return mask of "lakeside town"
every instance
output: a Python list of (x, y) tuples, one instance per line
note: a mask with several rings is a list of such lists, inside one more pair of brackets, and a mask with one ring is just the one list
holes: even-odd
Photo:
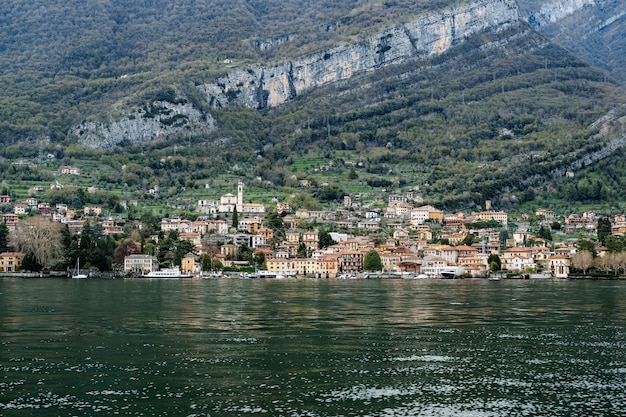
[[(559, 219), (550, 209), (538, 209), (532, 218), (524, 216), (513, 226), (506, 212), (492, 210), (490, 202), (485, 202), (484, 211), (447, 213), (430, 205), (422, 205), (414, 192), (389, 195), (384, 209), (362, 208), (356, 196), (344, 195), (342, 207), (331, 210), (292, 209), (288, 203), (275, 200), (270, 209), (262, 204), (244, 202), (244, 182), (238, 181), (236, 194), (228, 193), (215, 200), (198, 200), (196, 210), (198, 214), (194, 220), (177, 217), (161, 218), (159, 234), (150, 236), (151, 250), (125, 237), (128, 229), (142, 229), (141, 219), (132, 221), (118, 216), (104, 215), (100, 206), (85, 206), (81, 210), (71, 209), (65, 204), (51, 205), (34, 197), (14, 202), (9, 195), (0, 195), (0, 207), (12, 207), (12, 212), (2, 213), (2, 221), (11, 234), (19, 229), (19, 225), (34, 215), (65, 226), (72, 236), (81, 236), (86, 224), (97, 225), (102, 236), (122, 237), (120, 242), (126, 242), (127, 254), (113, 268), (121, 276), (150, 276), (158, 271), (176, 271), (177, 276), (226, 277), (226, 271), (234, 271), (233, 276), (340, 278), (374, 277), (431, 278), (505, 277), (524, 278), (569, 278), (573, 271), (584, 274), (594, 265), (608, 274), (621, 271), (624, 263), (594, 239), (569, 238), (558, 242), (552, 239), (553, 231), (566, 235), (597, 236), (600, 222), (609, 220), (611, 236), (622, 236), (626, 231), (626, 216), (622, 215), (608, 219), (589, 211)], [(155, 249), (171, 234), (187, 244), (188, 251), (176, 261), (159, 262)], [(26, 254), (14, 248), (0, 254), (0, 273), (24, 273), (23, 262)]]

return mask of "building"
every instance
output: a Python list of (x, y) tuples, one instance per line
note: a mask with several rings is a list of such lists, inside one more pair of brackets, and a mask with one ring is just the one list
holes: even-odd
[(443, 211), (439, 210), (434, 207), (430, 205), (427, 205), (416, 208), (413, 208), (410, 213), (410, 218), (411, 224), (415, 226), (422, 224), (428, 220), (438, 222), (443, 222), (444, 218), (444, 214)]
[(0, 272), (16, 272), (20, 270), (22, 261), (24, 257), (24, 254), (20, 252), (4, 252), (0, 254)]
[(435, 277), (441, 277), (442, 271), (448, 267), (446, 260), (438, 256), (434, 255), (428, 255), (423, 258), (422, 269), (422, 273), (432, 278)]
[(549, 269), (552, 276), (558, 278), (567, 278), (569, 275), (571, 261), (569, 257), (564, 255), (553, 255), (549, 260)]
[(13, 213), (17, 215), (25, 215), (27, 212), (29, 207), (25, 204), (16, 204), (14, 207)]
[(198, 211), (204, 213), (213, 215), (217, 214), (218, 209), (218, 202), (214, 200), (199, 200), (198, 203)]
[(361, 251), (351, 251), (345, 251), (339, 254), (338, 261), (338, 270), (343, 273), (355, 273), (359, 272), (363, 269), (363, 265), (364, 255)]
[(184, 274), (195, 274), (199, 272), (200, 266), (197, 262), (197, 257), (193, 253), (189, 253), (181, 260), (181, 272)]
[(83, 211), (84, 215), (89, 216), (100, 216), (102, 213), (102, 207), (98, 206), (84, 206)]
[(153, 271), (157, 271), (159, 267), (158, 262), (156, 257), (148, 255), (138, 254), (133, 254), (125, 257), (124, 262), (124, 271), (143, 275)]
[(307, 231), (303, 232), (302, 237), (302, 241), (305, 245), (307, 249), (312, 251), (317, 249), (319, 246), (319, 233), (316, 229), (315, 231)]
[(287, 258), (279, 257), (279, 258), (266, 259), (266, 266), (268, 271), (281, 275), (287, 275), (292, 274), (295, 272), (292, 267), (292, 261)]
[(492, 220), (500, 223), (503, 227), (507, 227), (508, 223), (508, 216), (506, 212), (502, 211), (497, 212), (493, 211), (485, 211), (477, 214), (476, 216), (476, 220), (481, 221), (487, 222)]
[(2, 215), (2, 222), (7, 225), (8, 229), (11, 230), (15, 230), (16, 225), (19, 220), (19, 216), (17, 214), (11, 213), (7, 213)]
[(244, 204), (243, 199), (244, 182), (240, 181), (239, 180), (237, 188), (237, 196), (229, 193), (220, 197), (220, 200), (217, 207), (217, 211), (220, 213), (232, 213), (236, 210), (238, 214), (261, 214), (265, 213), (265, 207), (261, 204)]
[(60, 173), (63, 175), (72, 175), (79, 176), (81, 175), (81, 171), (79, 168), (70, 166), (64, 166), (63, 168), (62, 166)]

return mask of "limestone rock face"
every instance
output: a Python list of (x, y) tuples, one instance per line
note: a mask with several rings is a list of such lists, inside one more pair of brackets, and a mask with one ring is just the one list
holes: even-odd
[(210, 115), (205, 116), (189, 103), (172, 103), (164, 101), (155, 101), (150, 106), (134, 109), (120, 119), (109, 123), (88, 121), (70, 129), (69, 134), (78, 138), (80, 144), (88, 148), (111, 148), (125, 141), (132, 143), (168, 138), (168, 135), (190, 133), (209, 130), (214, 128), (214, 122)]
[(531, 5), (528, 5), (529, 10), (533, 10), (528, 17), (529, 23), (536, 27), (552, 24), (557, 22), (579, 11), (586, 6), (594, 6), (597, 0), (549, 0), (547, 1), (539, 2), (542, 4), (535, 5), (535, 7), (539, 6), (537, 10), (530, 9)]
[(518, 7), (515, 0), (478, 0), (458, 7), (426, 15), (413, 22), (394, 28), (356, 44), (338, 47), (319, 54), (313, 55), (268, 68), (256, 67), (234, 72), (211, 83), (205, 84), (198, 87), (210, 104), (215, 107), (242, 106), (260, 109), (277, 106), (315, 87), (339, 81), (386, 66), (416, 58), (426, 58), (444, 53), (451, 47), (480, 32), (491, 30), (497, 31), (518, 23), (519, 17)]
[(518, 0), (521, 19), (526, 21), (553, 42), (569, 50), (586, 62), (604, 69), (614, 78), (619, 81), (626, 82), (626, 56), (623, 52), (626, 47), (626, 2), (615, 0)]

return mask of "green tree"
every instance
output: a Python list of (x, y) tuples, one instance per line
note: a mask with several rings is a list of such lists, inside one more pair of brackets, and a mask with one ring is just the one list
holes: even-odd
[(114, 240), (111, 236), (107, 236), (104, 238), (99, 240), (96, 245), (90, 258), (90, 265), (99, 271), (111, 271), (114, 258), (114, 251), (116, 246), (116, 242)]
[(302, 242), (300, 242), (297, 251), (297, 257), (302, 258), (306, 258), (307, 256), (307, 249), (306, 245)]
[(622, 252), (625, 248), (626, 243), (624, 239), (620, 236), (610, 235), (605, 238), (604, 242), (604, 246), (606, 247), (609, 252)]
[(470, 246), (473, 244), (474, 240), (472, 234), (468, 233), (467, 233), (463, 239), (460, 244), (463, 245)]
[(548, 241), (552, 241), (552, 234), (550, 228), (542, 226), (541, 226), (537, 234), (538, 237)]
[(245, 261), (252, 262), (254, 249), (249, 247), (248, 245), (244, 243), (244, 244), (240, 246), (237, 255), (237, 260), (241, 261)]
[(501, 246), (503, 247), (506, 245), (506, 241), (508, 240), (510, 236), (507, 230), (504, 230), (500, 232), (499, 238)]
[(183, 240), (177, 240), (175, 243), (175, 248), (174, 248), (172, 261), (173, 265), (179, 266), (182, 264), (182, 260), (188, 253), (197, 254), (197, 250), (194, 244), (191, 240), (185, 239)]
[(598, 220), (597, 229), (597, 234), (598, 240), (603, 246), (605, 243), (605, 239), (611, 235), (612, 225), (610, 220), (607, 216), (603, 216)]
[(501, 261), (500, 257), (496, 254), (490, 254), (487, 260), (491, 272), (497, 272), (501, 270)]
[(208, 254), (204, 254), (202, 257), (202, 270), (204, 271), (208, 271), (212, 270), (213, 265), (211, 256)]
[(235, 207), (233, 212), (232, 219), (232, 227), (236, 229), (238, 229), (239, 222), (238, 217), (239, 217), (238, 215), (237, 208)]
[(285, 238), (285, 234), (283, 218), (281, 216), (278, 212), (272, 210), (267, 213), (265, 217), (265, 225), (274, 232), (275, 238), (283, 239)]
[(331, 246), (337, 243), (332, 238), (329, 232), (325, 230), (321, 230), (323, 231), (320, 231), (319, 236), (318, 247), (321, 249)]
[(21, 269), (27, 271), (36, 271), (34, 272), (40, 271), (43, 267), (36, 259), (33, 253), (31, 252), (27, 252), (24, 257), (21, 264)]
[(0, 253), (8, 251), (9, 247), (9, 230), (5, 223), (0, 223)]
[(213, 259), (213, 270), (221, 270), (224, 268), (222, 263), (219, 259), (215, 259), (214, 261)]
[(257, 266), (262, 267), (265, 265), (266, 257), (264, 253), (260, 252), (258, 253), (257, 253), (253, 256), (253, 260), (254, 264), (259, 265)]
[(382, 261), (379, 254), (376, 250), (372, 249), (365, 254), (364, 261), (363, 269), (366, 271), (382, 271)]
[(587, 238), (580, 236), (582, 237), (579, 237), (576, 244), (577, 250), (578, 251), (587, 251), (591, 253), (594, 259), (597, 255), (597, 251), (596, 253), (595, 246), (596, 248), (595, 242)]
[(159, 241), (157, 256), (158, 262), (162, 265), (167, 265), (169, 266), (174, 265), (173, 260), (175, 251), (179, 240), (179, 236), (177, 232), (172, 230), (173, 231), (168, 232), (168, 235)]

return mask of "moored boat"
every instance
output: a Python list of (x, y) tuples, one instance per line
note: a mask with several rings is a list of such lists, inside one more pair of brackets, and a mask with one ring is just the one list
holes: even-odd
[(88, 275), (80, 272), (80, 261), (78, 258), (77, 261), (75, 269), (72, 273), (72, 278), (77, 279), (81, 279), (88, 278)]
[(171, 268), (169, 269), (164, 269), (156, 271), (152, 271), (147, 274), (140, 276), (143, 278), (158, 278), (165, 279), (167, 278), (172, 279), (189, 278), (193, 278), (193, 274), (183, 273), (177, 268)]
[(465, 272), (464, 268), (460, 266), (456, 267), (449, 267), (441, 270), (440, 273), (443, 278), (450, 279), (461, 278)]

